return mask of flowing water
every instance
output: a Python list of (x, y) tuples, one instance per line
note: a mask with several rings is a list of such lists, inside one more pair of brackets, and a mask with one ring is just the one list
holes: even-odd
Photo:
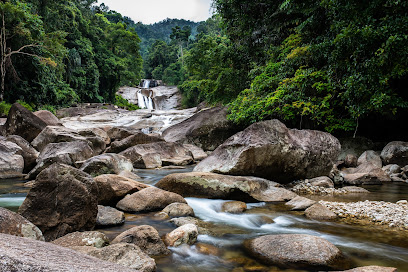
[[(242, 214), (229, 214), (221, 212), (221, 206), (226, 200), (216, 200), (193, 198), (186, 198), (187, 202), (194, 210), (196, 215), (210, 231), (211, 234), (199, 235), (197, 244), (192, 246), (184, 246), (177, 248), (171, 248), (172, 254), (156, 258), (158, 271), (168, 272), (183, 271), (233, 271), (284, 271), (296, 271), (294, 270), (283, 270), (276, 267), (264, 266), (258, 263), (246, 254), (243, 248), (243, 242), (248, 239), (268, 234), (308, 234), (318, 236), (328, 240), (340, 248), (352, 261), (354, 266), (376, 265), (397, 267), (399, 271), (408, 271), (408, 233), (371, 225), (367, 226), (351, 224), (344, 222), (325, 222), (306, 219), (301, 212), (289, 211), (284, 204), (258, 203), (250, 203), (246, 212)], [(325, 197), (325, 199), (334, 201), (341, 200), (347, 201), (372, 200), (382, 200), (394, 202), (403, 199), (408, 199), (408, 184), (402, 183), (394, 183), (378, 186), (366, 186), (372, 193), (368, 195), (361, 195), (357, 198), (340, 196), (332, 197)], [(134, 226), (147, 224), (156, 228), (161, 236), (176, 228), (172, 223), (158, 219), (152, 212), (147, 214), (126, 214), (126, 221), (125, 225), (99, 230), (105, 233), (112, 239), (120, 233)], [(8, 208), (15, 211), (22, 202), (28, 190), (20, 180), (0, 181), (0, 206)], [(163, 177), (169, 174), (179, 172), (190, 172), (193, 166), (181, 169), (138, 170), (137, 174), (148, 184), (154, 185)]]

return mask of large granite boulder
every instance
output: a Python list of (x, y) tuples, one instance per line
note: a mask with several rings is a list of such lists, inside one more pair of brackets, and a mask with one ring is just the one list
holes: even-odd
[(54, 163), (60, 163), (69, 165), (73, 166), (77, 166), (76, 162), (81, 161), (87, 160), (93, 156), (93, 151), (90, 147), (87, 142), (83, 141), (75, 141), (71, 142), (49, 143), (41, 152), (37, 159), (37, 164), (28, 174), (26, 178), (29, 180), (33, 179), (43, 170)]
[(311, 271), (328, 270), (335, 269), (342, 265), (343, 257), (342, 252), (335, 246), (326, 240), (315, 236), (300, 234), (283, 234), (281, 235), (268, 235), (259, 237), (252, 240), (246, 241), (245, 246), (248, 252), (256, 258), (265, 263), (286, 268), (303, 269)]
[(15, 178), (21, 178), (23, 175), (24, 165), (23, 150), (17, 145), (15, 143), (0, 139), (0, 179)]
[(59, 238), (51, 242), (54, 244), (65, 247), (86, 246), (100, 248), (109, 245), (109, 240), (107, 236), (103, 233), (96, 231), (87, 231), (83, 232), (76, 232), (70, 233)]
[(98, 203), (102, 205), (115, 204), (128, 194), (132, 194), (146, 188), (150, 187), (150, 186), (122, 176), (118, 175), (109, 174), (106, 174), (95, 177), (94, 180), (96, 181), (99, 190)]
[(38, 159), (39, 153), (37, 150), (33, 148), (29, 142), (20, 136), (16, 135), (10, 135), (6, 137), (6, 141), (12, 142), (19, 146), (22, 150), (22, 154), (24, 161), (24, 168), (23, 173), (28, 173), (31, 169), (35, 168), (37, 157)]
[(180, 166), (187, 165), (193, 162), (193, 158), (191, 152), (180, 144), (176, 143), (160, 142), (154, 143), (137, 145), (127, 149), (119, 154), (130, 160), (135, 168), (155, 168), (163, 166), (175, 165)]
[(164, 142), (163, 138), (156, 136), (152, 135), (148, 135), (141, 132), (137, 132), (137, 133), (127, 137), (121, 140), (119, 140), (112, 142), (110, 147), (105, 151), (108, 153), (118, 153), (123, 151), (133, 146), (141, 144), (146, 144), (158, 142)]
[(134, 272), (136, 271), (120, 265), (105, 261), (77, 252), (73, 250), (49, 243), (5, 234), (0, 234), (0, 271), (8, 271), (29, 272), (38, 271), (45, 272), (51, 271), (55, 272), (78, 271), (97, 272), (104, 271), (127, 272)]
[(254, 177), (222, 175), (213, 173), (205, 173), (193, 172), (191, 173), (178, 173), (169, 175), (160, 180), (156, 185), (159, 188), (179, 194), (185, 197), (201, 197), (215, 199), (220, 199), (235, 200), (276, 202), (289, 200), (297, 196), (296, 194), (281, 187), (278, 183), (261, 178)]
[(328, 176), (339, 153), (341, 147), (339, 141), (334, 137), (328, 133), (312, 130), (306, 130), (288, 129), (284, 124), (277, 120), (270, 120), (253, 124), (243, 131), (238, 133), (231, 137), (214, 151), (210, 156), (202, 161), (195, 167), (194, 171), (199, 172), (211, 172), (234, 175), (249, 175), (272, 179), (278, 182), (290, 182), (294, 180), (318, 177), (321, 176)]
[(186, 144), (193, 144), (207, 151), (213, 151), (226, 140), (231, 136), (240, 131), (240, 127), (227, 120), (227, 107), (216, 107), (214, 108), (202, 110), (186, 120), (180, 123), (167, 128), (162, 134), (165, 140), (169, 142), (176, 142)]
[(98, 135), (98, 133), (92, 130), (86, 130), (78, 131), (60, 126), (47, 126), (31, 143), (37, 150), (41, 151), (50, 143), (70, 142), (75, 141), (83, 141), (87, 142), (94, 152), (94, 155), (97, 155), (103, 152), (106, 148), (106, 139), (105, 139)]
[(125, 223), (125, 217), (124, 213), (112, 207), (106, 206), (98, 205), (98, 212), (96, 222), (96, 226), (103, 227), (114, 226), (121, 225)]
[(385, 165), (390, 164), (397, 164), (402, 167), (403, 167), (408, 164), (408, 142), (396, 141), (387, 144), (383, 149), (381, 153), (381, 157)]
[(10, 234), (11, 235), (23, 237), (44, 241), (44, 238), (40, 229), (26, 219), (20, 215), (7, 209), (0, 207), (0, 233)]
[(5, 135), (18, 135), (30, 142), (48, 125), (41, 119), (24, 107), (17, 103), (14, 103), (10, 109), (7, 120), (3, 128)]
[(179, 202), (180, 203), (186, 203), (185, 199), (181, 196), (175, 193), (170, 192), (153, 187), (149, 187), (140, 191), (127, 196), (117, 203), (117, 208), (124, 211), (129, 212), (145, 212), (161, 210), (171, 203)]
[(97, 206), (98, 188), (96, 183), (91, 176), (79, 170), (67, 165), (59, 164), (54, 164), (41, 172), (37, 177), (25, 200), (19, 209), (19, 213), (41, 229), (46, 241), (52, 241), (68, 233), (76, 231), (90, 230), (94, 228), (98, 210)]
[(123, 173), (132, 172), (133, 168), (132, 162), (124, 156), (117, 154), (110, 153), (106, 153), (98, 156), (93, 157), (84, 162), (80, 169), (85, 172), (90, 174), (93, 176), (97, 176), (105, 174), (119, 174)]
[(45, 122), (47, 126), (62, 126), (62, 124), (60, 120), (52, 113), (50, 111), (44, 110), (40, 110), (33, 113), (33, 114), (40, 118), (41, 120)]
[(141, 226), (137, 226), (125, 231), (117, 236), (112, 242), (112, 244), (121, 243), (125, 243), (134, 244), (138, 246), (141, 250), (150, 256), (161, 255), (169, 254), (170, 252), (165, 245), (162, 240), (157, 230), (151, 226), (147, 225), (143, 225)]

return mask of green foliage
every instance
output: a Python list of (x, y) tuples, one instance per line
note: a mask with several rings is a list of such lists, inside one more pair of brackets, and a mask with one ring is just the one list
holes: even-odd
[(115, 95), (115, 99), (114, 104), (119, 107), (122, 108), (126, 109), (130, 111), (131, 111), (135, 110), (140, 109), (137, 105), (132, 104), (128, 102), (129, 101), (123, 98), (123, 97), (119, 95)]
[(4, 101), (1, 101), (0, 104), (0, 117), (7, 117), (8, 114), (11, 107), (11, 104), (8, 103)]

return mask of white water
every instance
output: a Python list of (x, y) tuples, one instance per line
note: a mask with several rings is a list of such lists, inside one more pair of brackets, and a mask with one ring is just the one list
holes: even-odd
[(140, 89), (137, 93), (138, 102), (138, 106), (142, 109), (146, 109), (153, 110), (154, 108), (153, 101), (151, 97), (144, 96), (141, 92), (141, 90)]
[(143, 88), (149, 88), (150, 84), (150, 80), (145, 80), (144, 83)]

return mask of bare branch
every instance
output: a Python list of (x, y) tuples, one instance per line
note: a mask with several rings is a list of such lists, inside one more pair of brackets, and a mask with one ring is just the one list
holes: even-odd
[(30, 45), (25, 45), (23, 46), (19, 49), (15, 51), (11, 51), (10, 53), (6, 54), (6, 57), (8, 57), (14, 54), (20, 54), (31, 55), (28, 53), (20, 52), (23, 50), (27, 48), (38, 47), (42, 47), (41, 45), (35, 44), (28, 44)]

